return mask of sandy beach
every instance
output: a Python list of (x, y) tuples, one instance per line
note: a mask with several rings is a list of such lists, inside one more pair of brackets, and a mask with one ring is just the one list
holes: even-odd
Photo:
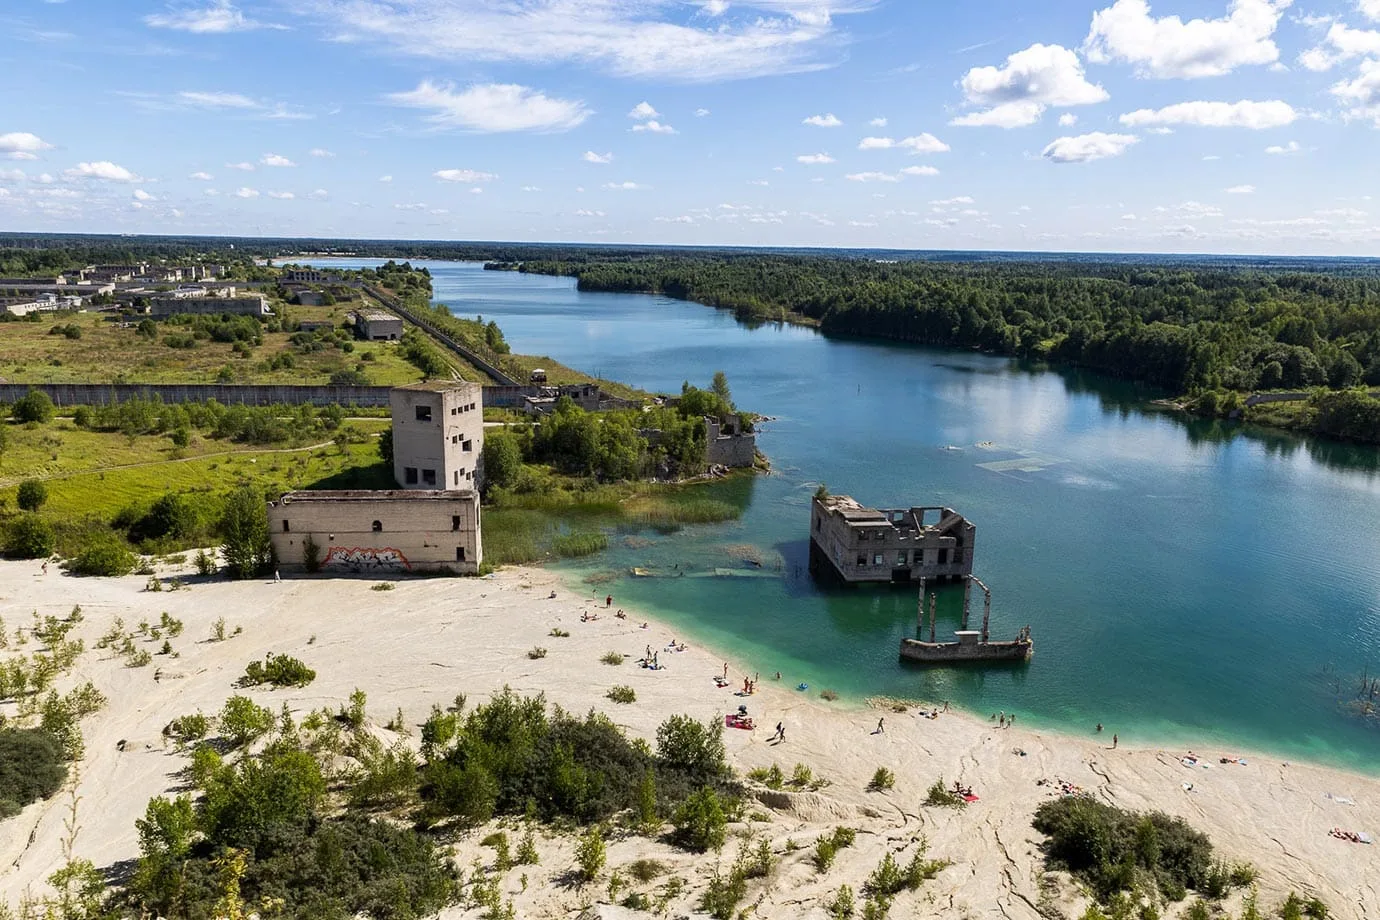
[[(1290, 890), (1322, 898), (1337, 917), (1380, 917), (1380, 848), (1329, 837), (1333, 826), (1380, 835), (1380, 779), (1238, 750), (1194, 749), (1200, 764), (1185, 765), (1187, 751), (1111, 746), (1111, 737), (1080, 738), (1006, 727), (957, 711), (924, 718), (933, 701), (898, 711), (857, 701), (827, 702), (762, 675), (752, 697), (736, 697), (745, 676), (730, 655), (696, 646), (669, 652), (671, 639), (690, 641), (631, 609), (622, 620), (587, 588), (542, 569), (512, 568), (486, 579), (403, 579), (384, 592), (364, 578), (196, 583), (181, 591), (146, 593), (144, 577), (81, 580), (29, 562), (1, 562), (0, 611), (9, 632), (29, 624), (31, 613), (64, 615), (80, 603), (87, 651), (59, 688), (90, 679), (111, 700), (107, 709), (84, 722), (87, 756), (79, 765), (76, 853), (104, 868), (139, 855), (135, 825), (150, 797), (174, 790), (185, 760), (160, 734), (171, 718), (195, 711), (217, 713), (247, 663), (271, 651), (298, 656), (318, 671), (317, 680), (299, 691), (241, 690), (276, 711), (286, 702), (296, 715), (323, 706), (335, 708), (357, 687), (367, 691), (369, 717), (380, 727), (400, 709), (414, 727), (461, 692), (476, 702), (506, 685), (576, 712), (601, 709), (632, 735), (652, 739), (658, 723), (674, 712), (715, 720), (745, 703), (758, 729), (725, 733), (730, 759), (740, 771), (776, 763), (788, 774), (800, 762), (831, 784), (814, 793), (761, 792), (752, 809), (763, 817), (733, 828), (769, 840), (780, 860), (769, 878), (750, 881), (746, 903), (757, 917), (825, 917), (823, 903), (843, 882), (857, 888), (887, 850), (907, 857), (923, 834), (933, 855), (954, 863), (917, 892), (900, 895), (891, 915), (1036, 918), (1051, 905), (1078, 917), (1084, 903), (1069, 884), (1041, 884), (1045, 874), (1031, 815), (1066, 782), (1114, 805), (1181, 816), (1211, 837), (1221, 857), (1258, 866), (1261, 906), (1273, 908)], [(65, 791), (0, 824), (0, 892), (13, 903), (59, 866), (70, 795)], [(635, 916), (608, 904), (603, 884), (570, 890), (552, 882), (572, 865), (570, 838), (543, 838), (541, 864), (511, 870), (503, 887), (522, 917), (565, 917), (593, 904), (601, 917)], [(132, 668), (93, 644), (118, 615), (131, 627), (164, 611), (185, 622), (185, 633), (171, 642), (180, 657), (156, 656), (148, 667)], [(632, 836), (610, 842), (608, 871), (644, 856), (660, 859), (688, 882), (686, 893), (671, 905), (671, 916), (690, 915), (716, 858), (683, 853), (660, 842)], [(858, 838), (826, 876), (816, 872), (807, 857), (815, 838), (839, 824), (858, 828)], [(925, 790), (939, 777), (971, 787), (979, 800), (961, 811), (925, 807)], [(478, 831), (456, 845), (461, 866), (489, 857)], [(880, 794), (864, 790), (879, 765), (896, 772), (895, 789)], [(635, 687), (637, 702), (619, 706), (604, 697), (614, 684)], [(206, 641), (220, 617), (243, 633), (221, 642)], [(666, 667), (653, 672), (635, 664), (649, 645)], [(720, 859), (730, 863), (741, 843), (732, 835)], [(609, 650), (630, 656), (619, 666), (600, 663)], [(785, 729), (784, 743), (769, 740), (778, 721)], [(538, 645), (548, 653), (535, 661), (525, 653)], [(715, 685), (727, 662), (729, 685)], [(36, 650), (12, 645), (1, 656)], [(445, 916), (478, 916), (455, 908)], [(163, 577), (190, 571), (160, 568)], [(1229, 754), (1246, 763), (1220, 763)]]

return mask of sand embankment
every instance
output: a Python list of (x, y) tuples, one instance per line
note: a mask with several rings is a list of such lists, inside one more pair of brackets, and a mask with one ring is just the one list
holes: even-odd
[[(318, 579), (237, 583), (213, 581), (175, 592), (145, 593), (144, 578), (77, 579), (29, 562), (0, 562), (0, 611), (10, 632), (30, 622), (30, 612), (64, 615), (80, 603), (88, 650), (118, 615), (131, 628), (166, 611), (186, 624), (174, 660), (158, 655), (148, 667), (131, 669), (107, 652), (89, 651), (61, 686), (89, 678), (111, 699), (108, 709), (86, 722), (87, 756), (80, 766), (77, 853), (105, 867), (137, 856), (135, 825), (150, 797), (176, 789), (184, 758), (165, 745), (160, 730), (178, 714), (218, 711), (247, 662), (271, 651), (298, 655), (318, 671), (318, 680), (300, 691), (246, 691), (276, 711), (285, 701), (297, 714), (322, 706), (337, 707), (356, 686), (367, 691), (370, 717), (381, 725), (400, 708), (414, 726), (462, 692), (473, 702), (506, 685), (578, 712), (599, 708), (634, 735), (652, 738), (658, 723), (676, 711), (716, 719), (745, 701), (760, 727), (754, 732), (731, 730), (725, 742), (740, 770), (778, 762), (787, 773), (800, 762), (832, 784), (817, 794), (765, 796), (770, 818), (744, 827), (769, 840), (782, 861), (769, 879), (750, 884), (748, 900), (762, 917), (823, 917), (820, 902), (844, 882), (856, 889), (888, 849), (899, 853), (925, 834), (934, 854), (955, 863), (917, 893), (900, 897), (891, 915), (1037, 918), (1043, 872), (1031, 813), (1063, 780), (1115, 805), (1178, 814), (1211, 836), (1222, 856), (1258, 865), (1262, 904), (1272, 906), (1291, 888), (1322, 897), (1339, 917), (1380, 917), (1380, 849), (1329, 837), (1332, 826), (1380, 833), (1380, 780), (1323, 767), (1247, 755), (1247, 765), (1219, 764), (1217, 748), (1195, 749), (1209, 767), (1184, 767), (1180, 751), (1110, 747), (1109, 741), (1001, 728), (965, 714), (922, 715), (823, 702), (763, 676), (755, 696), (739, 699), (743, 673), (729, 659), (729, 689), (714, 686), (725, 659), (702, 647), (668, 653), (671, 632), (633, 611), (620, 621), (585, 589), (542, 569), (510, 569), (490, 579), (399, 580), (390, 591), (373, 591), (369, 579)], [(62, 794), (0, 825), (0, 892), (12, 902), (59, 864), (69, 797)], [(543, 840), (541, 865), (512, 870), (504, 885), (522, 916), (565, 917), (604, 895), (603, 885), (570, 891), (551, 882), (571, 865), (569, 840)], [(672, 912), (689, 913), (715, 859), (679, 853), (661, 844), (634, 837), (610, 844), (609, 869), (646, 854), (663, 860), (691, 884)], [(844, 822), (859, 829), (858, 841), (823, 878), (807, 863), (808, 848), (819, 833)], [(940, 776), (972, 787), (981, 800), (961, 812), (923, 807), (924, 790)], [(878, 765), (896, 771), (896, 788), (882, 795), (863, 790)], [(616, 683), (636, 688), (636, 703), (616, 706), (604, 695)], [(244, 632), (223, 642), (205, 641), (220, 617)], [(649, 644), (667, 668), (651, 672), (634, 664)], [(473, 835), (457, 847), (462, 866), (484, 853)], [(603, 665), (598, 659), (610, 649), (631, 656), (622, 666)], [(768, 741), (778, 721), (786, 728), (784, 744)], [(723, 861), (730, 862), (739, 845), (730, 839)], [(532, 647), (546, 647), (546, 658), (528, 659)], [(554, 626), (571, 632), (568, 639), (548, 636)], [(525, 893), (517, 880), (524, 869), (530, 878)], [(580, 621), (598, 606), (600, 620)], [(1341, 805), (1325, 792), (1355, 801)]]

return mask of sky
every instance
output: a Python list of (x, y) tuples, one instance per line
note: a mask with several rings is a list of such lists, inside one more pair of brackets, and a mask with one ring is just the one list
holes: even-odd
[(0, 230), (23, 231), (1054, 251), (1207, 252), (1380, 256), (1380, 0), (296, 0), (3, 0), (0, 11)]

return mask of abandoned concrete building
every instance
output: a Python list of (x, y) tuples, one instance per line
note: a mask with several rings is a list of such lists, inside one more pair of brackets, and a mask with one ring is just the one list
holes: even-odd
[(922, 579), (941, 581), (961, 578), (972, 573), (976, 526), (955, 511), (945, 507), (914, 507), (904, 510), (868, 509), (847, 495), (826, 495), (812, 500), (810, 531), (810, 571), (818, 572), (822, 561), (839, 579), (849, 583), (878, 582), (906, 582)]
[(482, 386), (462, 381), (435, 381), (394, 388), (390, 392), (395, 480), (400, 488), (391, 490), (298, 491), (285, 494), (267, 507), (271, 539), (279, 567), (289, 570), (315, 569), (356, 572), (445, 572), (473, 575), (482, 561), (479, 487), (482, 482), (483, 419)]

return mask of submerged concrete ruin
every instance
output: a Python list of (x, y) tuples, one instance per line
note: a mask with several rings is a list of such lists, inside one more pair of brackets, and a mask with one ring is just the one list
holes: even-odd
[(812, 500), (810, 534), (810, 571), (817, 574), (823, 562), (841, 580), (848, 583), (902, 583), (923, 580), (943, 581), (964, 578), (972, 573), (975, 525), (949, 507), (914, 507), (903, 510), (867, 508), (847, 495), (818, 495)]
[[(964, 578), (964, 599), (961, 629), (954, 632), (955, 640), (948, 642), (936, 642), (936, 597), (929, 594), (928, 640), (903, 638), (900, 644), (900, 657), (905, 660), (926, 664), (998, 663), (1024, 663), (1033, 656), (1034, 645), (1029, 625), (1021, 628), (1014, 640), (989, 641), (991, 591), (980, 579), (970, 575)], [(975, 584), (984, 592), (984, 610), (981, 630), (969, 630), (972, 588)], [(925, 609), (926, 589), (923, 580), (920, 585), (917, 620), (917, 636), (923, 636), (925, 631)]]

